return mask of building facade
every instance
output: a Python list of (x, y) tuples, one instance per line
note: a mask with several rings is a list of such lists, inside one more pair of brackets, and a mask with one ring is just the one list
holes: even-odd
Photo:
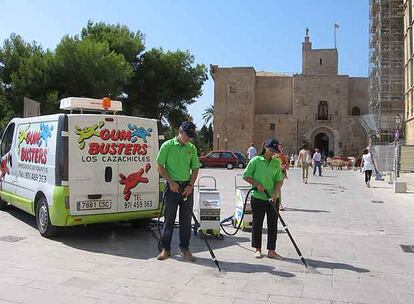
[(404, 69), (405, 81), (404, 87), (405, 115), (405, 127), (406, 143), (410, 145), (414, 145), (414, 82), (413, 78), (414, 76), (413, 71), (414, 59), (413, 38), (414, 40), (413, 31), (413, 24), (414, 26), (413, 17), (413, 6), (414, 4), (412, 0), (404, 0), (404, 33), (405, 31), (404, 40), (404, 60), (405, 64)]
[(312, 148), (318, 148), (326, 155), (351, 156), (360, 155), (362, 149), (367, 146), (366, 133), (360, 122), (360, 115), (368, 113), (368, 77), (352, 77), (338, 74), (338, 49), (313, 49), (307, 29), (302, 48), (302, 73), (292, 75), (264, 72), (256, 72), (253, 67), (241, 67), (223, 68), (216, 65), (210, 65), (210, 72), (214, 80), (214, 149), (228, 149), (245, 153), (252, 142), (259, 148), (266, 137), (276, 137), (284, 146), (286, 153), (296, 153), (304, 143), (309, 143)]

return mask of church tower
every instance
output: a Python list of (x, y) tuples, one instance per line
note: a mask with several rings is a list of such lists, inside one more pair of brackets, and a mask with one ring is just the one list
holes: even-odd
[(306, 28), (305, 40), (302, 44), (302, 74), (307, 75), (338, 75), (338, 53), (336, 48), (328, 49), (312, 49), (312, 44), (310, 41), (309, 33), (309, 29)]

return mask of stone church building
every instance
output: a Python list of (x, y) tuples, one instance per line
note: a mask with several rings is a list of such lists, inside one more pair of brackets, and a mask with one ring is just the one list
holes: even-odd
[(311, 148), (318, 148), (326, 155), (347, 156), (361, 155), (363, 148), (367, 146), (367, 136), (360, 122), (360, 115), (368, 113), (368, 77), (352, 77), (338, 74), (338, 49), (313, 49), (307, 30), (304, 42), (302, 44), (302, 73), (293, 75), (265, 72), (258, 72), (252, 67), (241, 67), (223, 68), (216, 65), (210, 65), (210, 72), (214, 81), (214, 149), (228, 149), (245, 153), (251, 143), (255, 143), (259, 151), (263, 141), (268, 137), (276, 137), (284, 146), (285, 153), (297, 153), (304, 142), (309, 143)]

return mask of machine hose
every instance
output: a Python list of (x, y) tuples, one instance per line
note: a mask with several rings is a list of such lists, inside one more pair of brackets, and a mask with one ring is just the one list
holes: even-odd
[(229, 221), (234, 218), (235, 215), (230, 216), (224, 219), (220, 222), (220, 226), (224, 233), (229, 236), (233, 236), (236, 235), (241, 228), (243, 221), (244, 216), (246, 209), (247, 204), (250, 193), (255, 189), (253, 188), (252, 188), (247, 192), (244, 203), (242, 215), (239, 223), (236, 229), (233, 233), (230, 233), (226, 231), (223, 224)]

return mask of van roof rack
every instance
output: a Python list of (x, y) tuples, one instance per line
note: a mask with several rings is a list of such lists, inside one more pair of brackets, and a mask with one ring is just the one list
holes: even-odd
[(81, 113), (86, 112), (101, 112), (103, 113), (112, 112), (115, 114), (118, 112), (122, 111), (122, 102), (120, 101), (112, 100), (108, 97), (104, 97), (103, 99), (98, 99), (79, 97), (69, 97), (60, 100), (60, 109), (70, 111), (71, 114), (74, 111), (80, 111)]

